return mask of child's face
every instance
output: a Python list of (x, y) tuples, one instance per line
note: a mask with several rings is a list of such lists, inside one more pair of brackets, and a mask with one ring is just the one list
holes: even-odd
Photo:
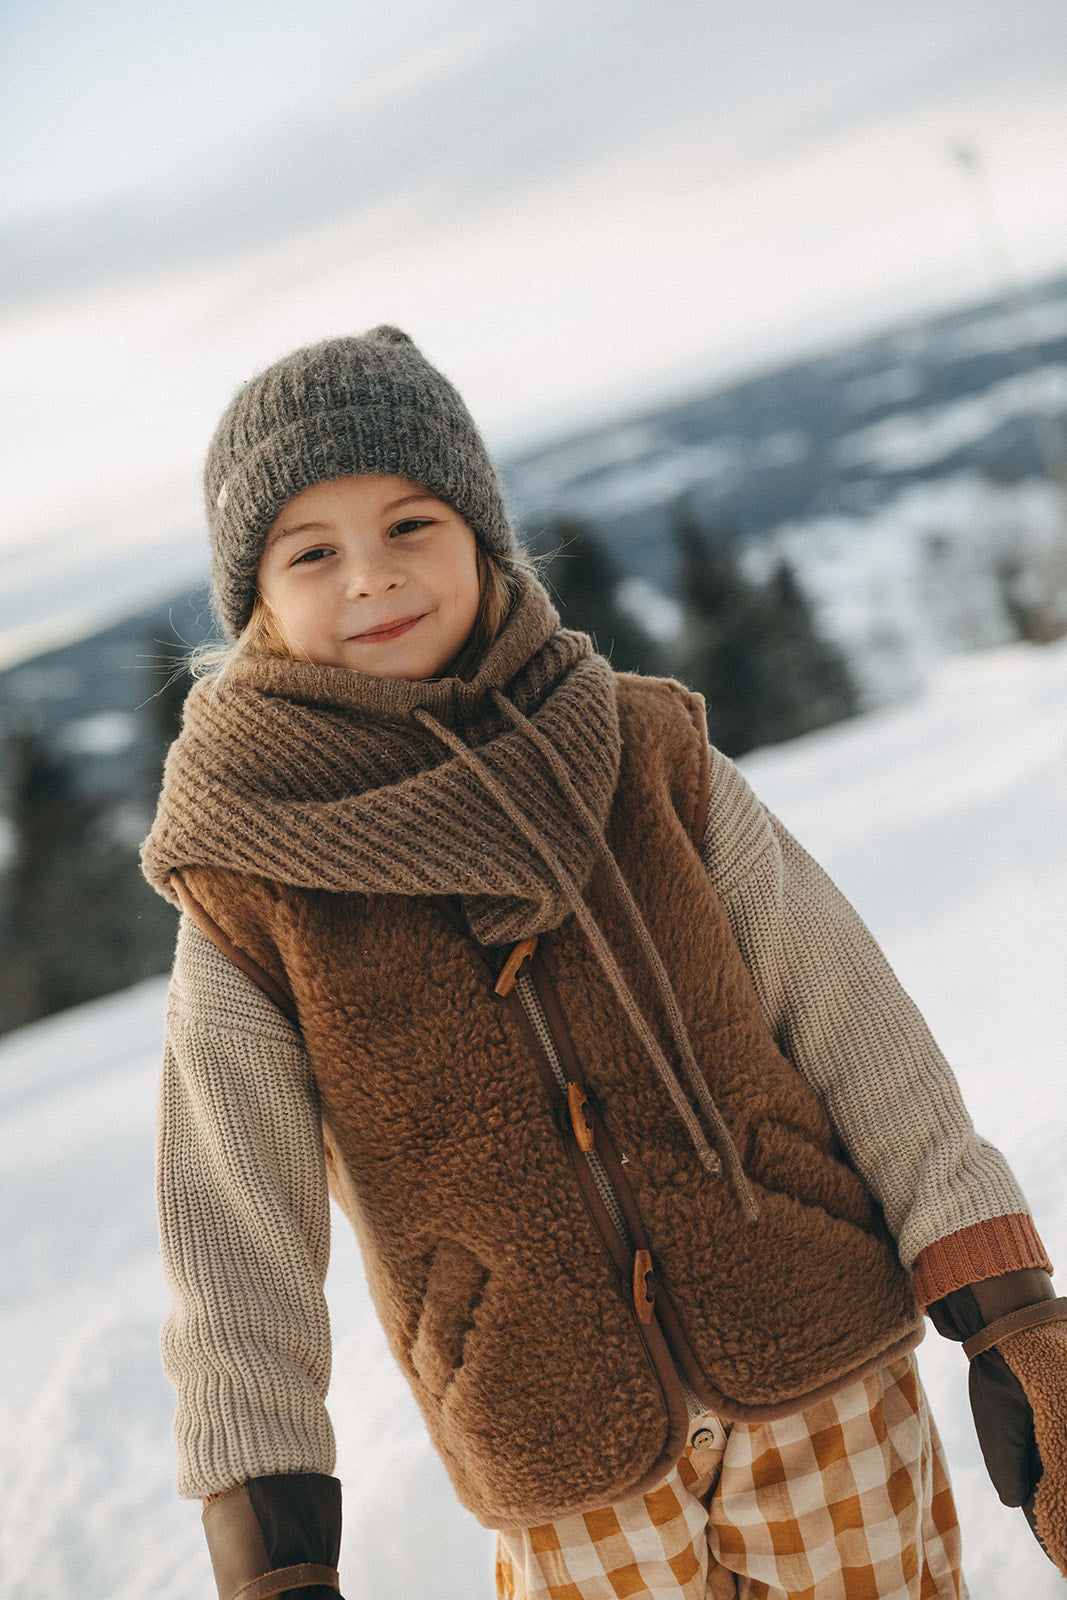
[[(291, 648), (319, 664), (339, 666), (376, 676), (414, 680), (439, 676), (464, 645), (478, 612), (479, 592), (475, 535), (455, 510), (405, 477), (364, 474), (315, 484), (292, 497), (272, 521), (258, 569), (257, 588), (281, 621)], [(367, 630), (414, 616), (420, 620), (396, 633), (367, 638)]]

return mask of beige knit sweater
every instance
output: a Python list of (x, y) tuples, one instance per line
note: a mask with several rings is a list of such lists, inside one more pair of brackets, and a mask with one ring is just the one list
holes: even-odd
[[(183, 915), (169, 995), (157, 1125), (157, 1187), (163, 1268), (174, 1297), (160, 1334), (164, 1368), (175, 1387), (179, 1496), (203, 1497), (256, 1475), (302, 1471), (334, 1472), (335, 1441), (325, 1402), (330, 1373), (330, 1327), (323, 1287), (329, 1255), (330, 1208), (314, 1078), (298, 1032), (263, 993)], [(965, 1283), (1023, 1266), (1049, 1266), (1021, 1191), (1003, 1156), (975, 1133), (951, 1070), (864, 924), (821, 869), (764, 807), (733, 764), (714, 748), (704, 864), (725, 907), (775, 1039), (821, 1098), (850, 1157), (881, 1205), (924, 1304)]]

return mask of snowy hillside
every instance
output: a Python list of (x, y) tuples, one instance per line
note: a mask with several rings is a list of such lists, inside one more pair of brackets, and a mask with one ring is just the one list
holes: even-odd
[[(0, 1540), (0, 1600), (199, 1600), (213, 1591), (197, 1506), (173, 1494), (172, 1394), (157, 1360), (158, 1325), (167, 1301), (156, 1250), (151, 1147), (164, 981), (50, 1019), (0, 1041), (0, 1178), (7, 1250), (0, 1299), (0, 1491), (6, 1512)], [(1005, 1150), (1024, 1184), (1054, 1259), (1067, 1264), (1067, 1202), (1062, 1183), (1067, 1104), (1062, 1058), (1067, 1002), (1062, 976), (1067, 944), (1067, 648), (1018, 646), (941, 666), (924, 698), (756, 755), (742, 763), (757, 791), (820, 859), (868, 920), (956, 1067), (977, 1124)], [(473, 1600), (491, 1594), (491, 1538), (459, 1509), (370, 1314), (349, 1229), (338, 1216), (328, 1286), (336, 1347), (330, 1409), (338, 1434), (346, 1506), (342, 1572), (349, 1600)], [(970, 1436), (964, 1356), (930, 1332), (919, 1356), (952, 1464), (973, 1600), (1054, 1599), (1064, 1588), (1017, 1514), (999, 1506)]]

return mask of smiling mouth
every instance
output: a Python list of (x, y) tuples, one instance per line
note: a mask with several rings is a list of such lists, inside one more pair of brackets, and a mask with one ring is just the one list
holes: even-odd
[(395, 624), (351, 637), (353, 642), (374, 642), (388, 640), (396, 637), (412, 628), (422, 617), (417, 616), (401, 620)]

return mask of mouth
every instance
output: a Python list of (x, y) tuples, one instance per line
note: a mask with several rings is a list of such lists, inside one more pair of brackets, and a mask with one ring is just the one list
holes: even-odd
[(394, 622), (363, 633), (352, 636), (352, 642), (374, 642), (390, 640), (397, 637), (406, 632), (418, 622), (423, 614), (398, 619)]

